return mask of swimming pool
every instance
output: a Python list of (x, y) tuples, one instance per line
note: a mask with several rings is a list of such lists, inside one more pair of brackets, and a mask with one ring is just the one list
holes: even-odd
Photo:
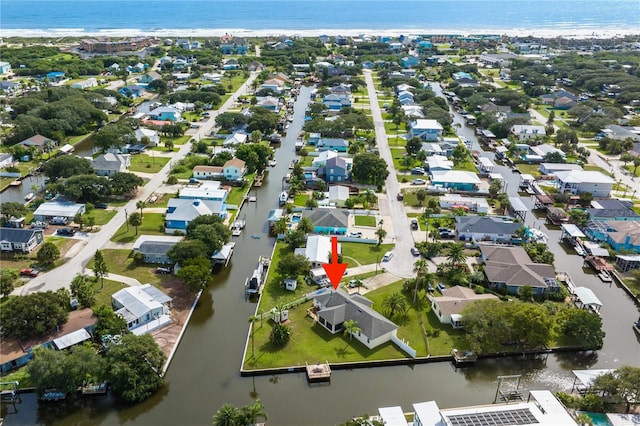
[(296, 215), (292, 215), (291, 219), (291, 223), (296, 224), (301, 220), (301, 215), (295, 214)]
[(608, 419), (606, 415), (607, 414), (582, 411), (578, 411), (575, 413), (579, 414), (583, 414), (587, 416), (592, 420), (593, 426), (611, 426), (611, 424)]

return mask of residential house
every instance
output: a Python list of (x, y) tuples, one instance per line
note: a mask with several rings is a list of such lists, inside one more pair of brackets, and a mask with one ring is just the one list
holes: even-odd
[(32, 350), (37, 347), (42, 347), (54, 350), (62, 350), (90, 339), (97, 321), (97, 317), (93, 313), (92, 309), (87, 308), (70, 311), (67, 317), (67, 321), (53, 332), (37, 340), (21, 341), (12, 337), (3, 337), (0, 347), (0, 372), (3, 374), (23, 366), (30, 362), (33, 357)]
[(78, 214), (82, 214), (86, 213), (86, 205), (84, 204), (77, 203), (64, 200), (52, 200), (41, 204), (40, 204), (34, 213), (34, 219), (37, 221), (47, 221), (55, 217), (62, 217), (67, 218), (70, 222)]
[(523, 160), (530, 163), (537, 163), (543, 161), (548, 154), (556, 153), (560, 155), (560, 157), (564, 159), (567, 155), (563, 151), (549, 144), (544, 143), (539, 145), (529, 146), (528, 151), (530, 153), (523, 155)]
[(168, 121), (177, 122), (182, 120), (181, 112), (177, 109), (172, 107), (166, 106), (161, 106), (152, 110), (148, 113), (149, 117), (154, 120), (164, 121)]
[(223, 175), (226, 180), (231, 181), (238, 181), (242, 180), (247, 171), (246, 164), (244, 161), (234, 157), (226, 162), (223, 166)]
[(313, 297), (313, 306), (317, 323), (333, 334), (343, 331), (343, 322), (351, 320), (355, 322), (360, 330), (351, 335), (370, 349), (374, 348), (395, 338), (398, 326), (377, 312), (372, 308), (373, 302), (365, 297), (358, 294), (349, 295), (342, 290), (330, 290)]
[(98, 85), (96, 78), (91, 77), (91, 78), (73, 83), (71, 86), (73, 88), (82, 89), (86, 89), (94, 87), (97, 87)]
[(440, 144), (436, 143), (422, 143), (422, 145), (421, 150), (425, 152), (427, 156), (442, 155), (446, 154), (445, 153), (441, 147)]
[(636, 127), (626, 126), (621, 126), (613, 124), (610, 124), (600, 131), (609, 139), (619, 140), (623, 141), (629, 138), (635, 142), (640, 142), (640, 129)]
[(199, 165), (194, 167), (193, 172), (193, 177), (199, 179), (218, 179), (223, 177), (223, 166), (213, 166)]
[(540, 172), (545, 175), (553, 175), (559, 171), (577, 170), (580, 171), (584, 169), (581, 166), (577, 164), (559, 163), (540, 163)]
[(0, 169), (2, 169), (10, 166), (14, 164), (14, 159), (13, 154), (9, 153), (0, 153)]
[(328, 160), (333, 158), (338, 157), (337, 151), (331, 150), (326, 150), (318, 153), (320, 154), (312, 160), (312, 167), (320, 169), (326, 166)]
[(0, 91), (2, 91), (6, 93), (4, 94), (12, 95), (16, 93), (22, 86), (19, 82), (9, 81), (5, 80), (1, 80), (0, 83)]
[(309, 136), (307, 143), (308, 145), (313, 146), (317, 146), (317, 145), (321, 138), (321, 134), (319, 133), (310, 133)]
[(322, 138), (317, 142), (318, 151), (328, 151), (326, 150), (341, 152), (347, 152), (349, 145), (348, 141), (344, 139), (340, 138)]
[(464, 72), (457, 72), (452, 74), (453, 80), (457, 83), (462, 87), (474, 87), (478, 86), (478, 80), (474, 78), (470, 73)]
[(342, 209), (324, 208), (317, 208), (310, 210), (303, 210), (302, 213), (303, 217), (308, 217), (314, 225), (314, 232), (321, 234), (329, 234), (342, 235), (346, 234), (348, 227), (348, 219), (349, 215), (348, 211)]
[(420, 61), (419, 57), (415, 56), (406, 56), (401, 59), (401, 64), (403, 68), (411, 68), (417, 66), (420, 62)]
[(231, 54), (246, 55), (249, 49), (249, 44), (246, 39), (242, 38), (235, 38), (232, 37), (221, 40), (220, 49), (223, 55), (227, 54)]
[(110, 153), (110, 152), (101, 155), (90, 161), (96, 175), (103, 176), (110, 176), (113, 174), (120, 172), (126, 172), (130, 166), (130, 154)]
[(344, 206), (345, 201), (350, 197), (350, 188), (342, 185), (332, 185), (328, 187), (328, 192), (325, 193), (325, 200), (329, 203), (335, 206), (340, 207)]
[(512, 135), (513, 135), (520, 141), (526, 141), (531, 139), (542, 138), (546, 135), (546, 131), (544, 126), (536, 125), (513, 125), (510, 130)]
[(59, 144), (55, 141), (39, 134), (30, 137), (18, 143), (18, 145), (28, 148), (35, 147), (42, 152), (49, 151)]
[(595, 221), (620, 221), (618, 220), (625, 221), (629, 220), (634, 221), (640, 221), (640, 214), (633, 210), (633, 203), (631, 202), (614, 199), (608, 199), (606, 200), (593, 200), (591, 203), (591, 208), (586, 210), (590, 220)]
[(567, 171), (560, 171), (555, 173), (558, 186), (559, 193), (569, 192), (573, 194), (591, 193), (593, 197), (609, 197), (615, 181), (608, 176), (598, 171), (571, 170)]
[(424, 119), (424, 114), (422, 110), (422, 107), (418, 105), (414, 105), (408, 104), (406, 105), (401, 105), (401, 109), (404, 111), (404, 115), (409, 118), (414, 119)]
[(469, 241), (476, 241), (510, 242), (515, 232), (524, 226), (520, 223), (506, 221), (501, 218), (486, 216), (457, 216), (456, 221), (455, 229), (460, 240)]
[(460, 143), (460, 140), (456, 137), (445, 137), (439, 142), (438, 143), (440, 147), (444, 152), (447, 157), (450, 157), (455, 149)]
[(461, 191), (478, 191), (481, 181), (475, 172), (456, 170), (438, 170), (432, 171), (430, 170), (429, 172), (432, 185), (443, 188), (448, 188)]
[(210, 81), (214, 83), (220, 83), (222, 78), (222, 74), (217, 73), (213, 72), (215, 73), (206, 73), (202, 75), (202, 79), (204, 79)]
[(143, 284), (145, 285), (126, 287), (111, 295), (111, 304), (116, 313), (125, 319), (129, 330), (138, 335), (146, 333), (168, 324), (171, 320), (169, 313), (172, 299), (160, 290), (150, 284)]
[(488, 213), (489, 205), (486, 199), (482, 197), (466, 197), (456, 194), (447, 193), (439, 197), (439, 202), (442, 209), (447, 209), (462, 208), (467, 211), (479, 213)]
[(521, 246), (500, 246), (480, 244), (481, 259), (484, 263), (484, 273), (491, 287), (495, 289), (506, 289), (509, 294), (518, 294), (521, 287), (531, 287), (535, 295), (541, 295), (559, 291), (560, 287), (556, 279), (556, 275), (553, 265), (533, 262)]
[(442, 171), (446, 171), (453, 170), (454, 165), (453, 161), (449, 160), (446, 156), (438, 155), (434, 155), (427, 157), (425, 162), (428, 167), (429, 172)]
[(616, 264), (624, 273), (631, 271), (632, 269), (636, 269), (640, 268), (640, 255), (616, 255)]
[(237, 146), (237, 145), (246, 143), (248, 139), (248, 135), (246, 133), (242, 132), (235, 132), (231, 134), (223, 141), (223, 146)]
[(276, 93), (280, 93), (284, 90), (285, 84), (282, 80), (274, 78), (270, 78), (272, 79), (265, 80), (263, 84), (261, 84), (257, 90), (257, 91), (264, 90), (270, 90)]
[(148, 128), (140, 127), (134, 131), (134, 135), (136, 139), (139, 143), (143, 143), (143, 137), (144, 138), (147, 146), (157, 146), (160, 142), (160, 137), (157, 131)]
[(351, 94), (351, 88), (349, 85), (343, 84), (339, 84), (335, 86), (334, 86), (329, 89), (332, 94), (334, 94), (342, 96), (346, 95), (347, 96)]
[(324, 97), (323, 100), (324, 105), (328, 108), (329, 111), (338, 111), (346, 107), (351, 107), (352, 104), (349, 95), (345, 95), (329, 94)]
[(145, 235), (140, 235), (133, 245), (133, 252), (141, 254), (145, 263), (166, 264), (172, 263), (166, 253), (184, 238), (181, 236), (167, 236)]
[(511, 53), (489, 53), (485, 52), (481, 54), (478, 60), (481, 63), (488, 66), (497, 68), (498, 67), (509, 67), (514, 59), (518, 58), (518, 55)]
[(239, 61), (234, 58), (231, 58), (224, 61), (222, 66), (223, 70), (234, 70), (239, 68), (240, 66)]
[(197, 184), (189, 184), (180, 190), (178, 198), (182, 199), (199, 200), (222, 201), (222, 202), (226, 201), (229, 191), (223, 187), (219, 181), (204, 181)]
[(118, 92), (124, 96), (133, 99), (141, 97), (145, 92), (145, 91), (142, 87), (138, 85), (132, 84), (119, 89)]
[(6, 227), (0, 227), (0, 250), (3, 251), (18, 253), (30, 253), (36, 249), (44, 240), (43, 231), (42, 229), (30, 229)]
[(280, 111), (281, 105), (279, 99), (272, 96), (267, 96), (265, 97), (256, 97), (257, 101), (256, 105), (267, 109), (271, 111), (278, 112)]
[(190, 50), (192, 46), (191, 45), (191, 41), (187, 39), (177, 39), (176, 41), (176, 45), (186, 50)]
[(410, 126), (410, 137), (416, 137), (420, 138), (425, 141), (436, 141), (442, 138), (443, 127), (437, 120), (427, 119), (419, 119), (412, 122)]
[(1, 61), (0, 62), (0, 74), (7, 74), (11, 72), (11, 65), (9, 62)]
[(499, 300), (498, 297), (492, 294), (476, 294), (471, 288), (463, 287), (458, 285), (447, 289), (442, 292), (443, 296), (439, 297), (429, 296), (432, 311), (442, 324), (448, 324), (455, 328), (463, 328), (463, 318), (461, 314), (462, 310), (468, 305), (480, 300)]
[(275, 225), (275, 223), (283, 217), (285, 217), (285, 214), (284, 209), (276, 208), (278, 209), (271, 209), (267, 218), (267, 222), (269, 226), (270, 231), (272, 230)]
[(52, 83), (58, 83), (62, 82), (65, 78), (65, 73), (63, 72), (57, 71), (54, 71), (50, 72), (45, 75), (45, 79), (51, 84)]
[(563, 110), (567, 110), (578, 104), (578, 96), (573, 95), (572, 93), (565, 90), (560, 90), (550, 94), (544, 94), (540, 96), (541, 100), (544, 105), (549, 105), (556, 109)]
[(587, 225), (585, 232), (588, 237), (597, 241), (602, 241), (607, 243), (616, 251), (620, 251), (640, 253), (640, 221), (636, 220), (631, 221), (619, 220), (610, 220), (608, 221), (590, 221)]
[(415, 104), (414, 99), (414, 94), (408, 91), (402, 91), (397, 94), (397, 98), (402, 106), (406, 106), (413, 105)]
[(158, 72), (154, 71), (151, 71), (146, 73), (140, 77), (139, 82), (143, 84), (148, 84), (156, 80), (158, 80), (162, 79), (162, 77)]
[(347, 181), (351, 179), (351, 163), (352, 159), (346, 159), (342, 157), (335, 156), (327, 160), (324, 170), (325, 181), (333, 183), (336, 182), (343, 182)]
[(196, 218), (203, 215), (217, 215), (224, 219), (227, 217), (226, 202), (220, 201), (192, 199), (179, 199), (174, 198), (169, 199), (167, 211), (165, 219), (165, 233), (170, 234), (181, 233), (185, 233), (188, 225), (192, 221)]
[(119, 64), (114, 62), (114, 63), (110, 65), (107, 69), (112, 73), (117, 73), (119, 70), (120, 72), (121, 67)]
[[(332, 247), (331, 238), (326, 236), (318, 235), (308, 235), (305, 248), (296, 248), (294, 253), (302, 255), (310, 262), (311, 268), (317, 268), (322, 267), (323, 264), (329, 263), (330, 255), (331, 257)], [(338, 243), (338, 254), (341, 254), (341, 245)]]

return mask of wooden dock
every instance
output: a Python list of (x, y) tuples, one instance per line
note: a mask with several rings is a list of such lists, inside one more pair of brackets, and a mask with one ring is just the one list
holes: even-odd
[(328, 363), (321, 364), (319, 363), (311, 366), (305, 363), (306, 369), (307, 378), (309, 382), (322, 382), (329, 381), (331, 376), (331, 369)]
[(451, 352), (452, 359), (456, 367), (463, 366), (473, 365), (477, 360), (477, 356), (474, 352), (468, 351), (463, 352), (456, 349), (452, 349)]

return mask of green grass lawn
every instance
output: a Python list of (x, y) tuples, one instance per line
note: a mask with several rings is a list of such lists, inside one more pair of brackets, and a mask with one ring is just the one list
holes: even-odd
[[(159, 213), (144, 213), (143, 218), (142, 225), (138, 227), (138, 231), (137, 235), (134, 227), (125, 223), (118, 230), (111, 239), (111, 241), (125, 243), (134, 242), (139, 235), (165, 235), (163, 230), (164, 222), (163, 214)], [(126, 230), (128, 225), (128, 231)]]
[(160, 140), (163, 146), (167, 140), (172, 140), (175, 146), (176, 145), (181, 145), (185, 143), (190, 139), (190, 135), (185, 135), (175, 138), (164, 136), (160, 136)]
[(471, 172), (476, 173), (478, 172), (477, 168), (473, 162), (471, 161), (467, 161), (459, 163), (458, 164), (454, 166), (454, 170), (470, 171)]
[(518, 169), (524, 174), (530, 174), (533, 176), (540, 176), (541, 174), (539, 165), (531, 164), (518, 164)]
[(101, 209), (94, 209), (86, 215), (89, 217), (93, 217), (96, 225), (103, 225), (107, 223), (117, 214), (117, 210)]
[(300, 159), (299, 164), (303, 167), (311, 167), (312, 165), (312, 163), (315, 157), (309, 156), (301, 156)]
[(610, 173), (609, 171), (597, 166), (589, 164), (585, 164), (583, 167), (584, 170), (589, 171), (598, 171), (606, 175), (610, 175)]
[(157, 157), (151, 156), (144, 154), (140, 154), (131, 156), (131, 162), (130, 171), (133, 172), (151, 173), (155, 173), (159, 172), (166, 163), (170, 161), (170, 158), (164, 157)]
[(342, 242), (341, 247), (342, 254), (350, 267), (359, 266), (351, 259), (355, 259), (360, 265), (374, 264), (381, 259), (385, 252), (390, 250), (395, 246), (392, 244), (381, 244), (380, 246), (373, 244)]
[(94, 304), (92, 306), (92, 310), (100, 306), (105, 305), (111, 306), (111, 296), (116, 292), (120, 290), (125, 286), (120, 282), (107, 279), (104, 279), (104, 285), (102, 289), (100, 279), (94, 283), (94, 286), (96, 297)]
[[(132, 250), (124, 249), (105, 249), (101, 251), (107, 265), (108, 272), (137, 279), (142, 284), (148, 283), (157, 286), (165, 279), (172, 279), (172, 275), (158, 274), (155, 273), (156, 265), (150, 264), (136, 265), (129, 256)], [(114, 292), (122, 288), (122, 284), (116, 282), (105, 280), (105, 287), (102, 291), (100, 302), (97, 300), (94, 306), (98, 306)], [(92, 269), (94, 260), (92, 259), (86, 267)], [(97, 282), (97, 288), (99, 289), (101, 283)]]
[(355, 225), (357, 226), (361, 226), (376, 227), (377, 225), (375, 216), (356, 215), (355, 218)]
[(240, 187), (232, 187), (226, 202), (231, 205), (235, 205), (239, 206), (243, 198), (247, 195), (247, 191), (251, 188), (248, 186), (244, 188)]
[(306, 207), (306, 203), (307, 201), (310, 197), (308, 194), (304, 193), (300, 194), (296, 194), (294, 198), (294, 204), (295, 206)]

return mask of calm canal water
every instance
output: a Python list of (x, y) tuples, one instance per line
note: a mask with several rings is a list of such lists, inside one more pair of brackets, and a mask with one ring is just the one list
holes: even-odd
[[(225, 401), (241, 407), (260, 397), (269, 415), (268, 423), (274, 425), (333, 425), (364, 413), (375, 414), (380, 406), (400, 405), (408, 412), (415, 401), (436, 400), (440, 407), (491, 403), (495, 395), (498, 375), (523, 374), (523, 388), (561, 390), (570, 389), (573, 381), (570, 369), (593, 368), (615, 368), (621, 365), (640, 365), (640, 345), (631, 327), (632, 320), (637, 320), (638, 310), (622, 290), (605, 284), (582, 268), (581, 258), (572, 253), (566, 253), (556, 243), (560, 231), (547, 230), (556, 259), (556, 270), (569, 272), (577, 284), (591, 288), (604, 304), (602, 311), (606, 333), (604, 348), (596, 353), (550, 355), (541, 359), (505, 358), (480, 361), (474, 368), (456, 369), (449, 363), (443, 363), (338, 371), (333, 373), (330, 386), (309, 386), (303, 373), (249, 378), (240, 377), (239, 371), (248, 327), (248, 318), (255, 311), (255, 304), (244, 301), (243, 284), (261, 255), (270, 255), (274, 241), (267, 233), (266, 219), (269, 209), (276, 207), (282, 177), (294, 155), (294, 139), (303, 122), (303, 113), (311, 89), (303, 88), (288, 135), (277, 153), (278, 166), (271, 169), (263, 187), (251, 192), (259, 201), (245, 205), (241, 215), (246, 216), (247, 228), (239, 240), (230, 266), (217, 277), (217, 283), (203, 294), (167, 375), (167, 386), (144, 403), (133, 405), (118, 405), (110, 398), (82, 402), (82, 406), (59, 404), (37, 404), (34, 394), (23, 395), (22, 402), (14, 407), (3, 405), (2, 412), (6, 425), (50, 424), (54, 425), (93, 424), (114, 425), (126, 423), (144, 425), (210, 425), (215, 412)], [(517, 190), (518, 176), (501, 166), (498, 171), (508, 180), (510, 192)], [(458, 133), (475, 141), (472, 129), (461, 127)], [(526, 220), (533, 225), (533, 217), (530, 212)], [(251, 239), (252, 234), (261, 235), (261, 239)]]

